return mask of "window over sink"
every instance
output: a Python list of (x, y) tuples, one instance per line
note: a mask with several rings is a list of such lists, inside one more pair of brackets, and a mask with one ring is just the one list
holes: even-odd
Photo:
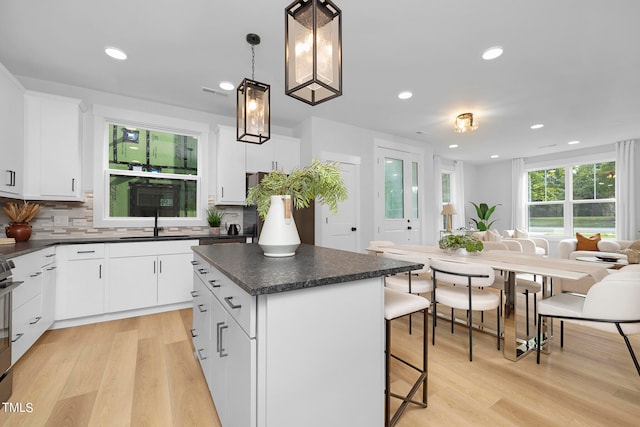
[(207, 203), (207, 179), (203, 178), (209, 130), (208, 124), (192, 122), (136, 112), (115, 110), (97, 105), (94, 109), (94, 128), (97, 150), (94, 156), (100, 168), (94, 174), (94, 224), (98, 227), (151, 227), (157, 212), (163, 226), (187, 226), (206, 225), (204, 214)]

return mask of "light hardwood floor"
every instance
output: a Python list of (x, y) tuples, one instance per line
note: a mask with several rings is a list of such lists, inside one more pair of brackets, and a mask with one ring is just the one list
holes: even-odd
[[(14, 393), (10, 402), (32, 403), (32, 413), (11, 413), (0, 411), (0, 426), (220, 426), (201, 371), (193, 356), (190, 340), (191, 309), (159, 314), (47, 332), (14, 367)], [(474, 362), (468, 361), (466, 328), (457, 324), (455, 335), (450, 335), (448, 322), (439, 320), (435, 348), (429, 344), (429, 406), (425, 409), (409, 407), (397, 425), (401, 427), (426, 426), (636, 426), (640, 417), (640, 381), (621, 337), (575, 325), (565, 327), (565, 347), (562, 351), (555, 344), (551, 355), (543, 355), (541, 365), (536, 365), (535, 353), (517, 362), (507, 361), (497, 349), (494, 336), (474, 332)], [(419, 363), (422, 326), (419, 316), (413, 316), (413, 335), (408, 335), (408, 323), (403, 319), (393, 322), (393, 350)], [(392, 379), (394, 390), (400, 390), (409, 383), (408, 370), (398, 363), (392, 363)], [(640, 337), (634, 336), (632, 342), (640, 351)], [(492, 326), (495, 319), (488, 315), (485, 321)]]

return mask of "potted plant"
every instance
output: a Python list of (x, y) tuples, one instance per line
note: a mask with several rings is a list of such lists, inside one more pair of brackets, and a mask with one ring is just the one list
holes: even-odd
[(479, 219), (472, 219), (476, 226), (479, 231), (486, 231), (490, 229), (492, 225), (496, 222), (495, 220), (490, 222), (488, 221), (498, 205), (499, 207), (500, 204), (489, 207), (486, 203), (477, 204), (473, 202), (469, 202), (474, 206), (476, 210), (477, 215)]
[(9, 225), (5, 228), (6, 236), (10, 238), (14, 238), (16, 242), (21, 242), (26, 241), (31, 237), (32, 228), (29, 222), (39, 213), (43, 206), (38, 204), (25, 201), (24, 200), (22, 206), (18, 206), (18, 204), (13, 202), (6, 202), (4, 209), (10, 220)]
[(259, 216), (265, 220), (258, 243), (266, 256), (277, 257), (292, 256), (299, 245), (300, 241), (292, 214), (292, 208), (298, 209), (308, 207), (310, 202), (314, 200), (327, 205), (332, 213), (336, 213), (339, 202), (347, 199), (347, 191), (342, 181), (338, 163), (318, 161), (314, 159), (309, 166), (295, 169), (288, 175), (281, 171), (273, 171), (264, 176), (260, 183), (249, 190), (246, 203), (256, 205)]
[(484, 247), (483, 243), (476, 237), (468, 235), (459, 235), (449, 234), (440, 239), (438, 243), (440, 249), (442, 249), (448, 252), (454, 252), (464, 248), (469, 253), (478, 253), (482, 251)]
[(222, 220), (226, 212), (212, 208), (209, 208), (206, 210), (207, 214), (207, 221), (209, 225), (210, 229), (210, 235), (220, 235), (220, 229)]

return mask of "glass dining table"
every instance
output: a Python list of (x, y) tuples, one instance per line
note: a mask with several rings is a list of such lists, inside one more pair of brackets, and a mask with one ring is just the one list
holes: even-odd
[[(516, 304), (516, 275), (524, 273), (532, 274), (543, 278), (543, 298), (551, 295), (552, 291), (548, 278), (563, 280), (579, 280), (589, 277), (596, 283), (608, 274), (606, 266), (584, 262), (516, 252), (494, 251), (488, 251), (475, 254), (468, 254), (464, 252), (451, 254), (434, 246), (414, 245), (402, 245), (367, 247), (368, 252), (374, 254), (382, 254), (386, 251), (411, 253), (423, 255), (430, 259), (439, 259), (478, 263), (489, 265), (495, 270), (499, 270), (507, 273), (503, 313), (504, 329), (504, 337), (503, 356), (511, 361), (517, 361), (536, 348), (537, 344), (536, 331), (531, 335), (523, 333), (522, 327), (518, 329), (518, 308)], [(542, 341), (549, 339), (552, 331), (551, 324), (546, 322), (542, 326)]]

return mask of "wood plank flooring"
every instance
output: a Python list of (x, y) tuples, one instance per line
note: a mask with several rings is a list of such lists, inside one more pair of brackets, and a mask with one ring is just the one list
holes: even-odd
[[(221, 426), (197, 361), (193, 357), (190, 337), (191, 309), (158, 314), (64, 329), (48, 331), (14, 367), (14, 390), (11, 403), (33, 404), (33, 412), (12, 412), (0, 410), (0, 426)], [(507, 361), (497, 349), (494, 336), (474, 332), (474, 362), (468, 362), (467, 335), (465, 326), (456, 325), (455, 335), (449, 332), (450, 324), (443, 320), (438, 322), (435, 347), (429, 344), (429, 406), (425, 409), (409, 407), (397, 425), (401, 427), (428, 426), (636, 426), (640, 417), (640, 381), (621, 337), (575, 325), (565, 326), (565, 348), (554, 345), (552, 354), (542, 356), (541, 365), (537, 365), (533, 354), (517, 362)], [(420, 358), (421, 316), (413, 316), (413, 335), (408, 335), (408, 323), (404, 318), (394, 322), (392, 335), (394, 351), (418, 363)], [(412, 372), (401, 364), (392, 362), (392, 388), (399, 392), (412, 382)], [(640, 336), (634, 336), (631, 343), (640, 351)], [(496, 317), (486, 316), (485, 323), (493, 325)]]

